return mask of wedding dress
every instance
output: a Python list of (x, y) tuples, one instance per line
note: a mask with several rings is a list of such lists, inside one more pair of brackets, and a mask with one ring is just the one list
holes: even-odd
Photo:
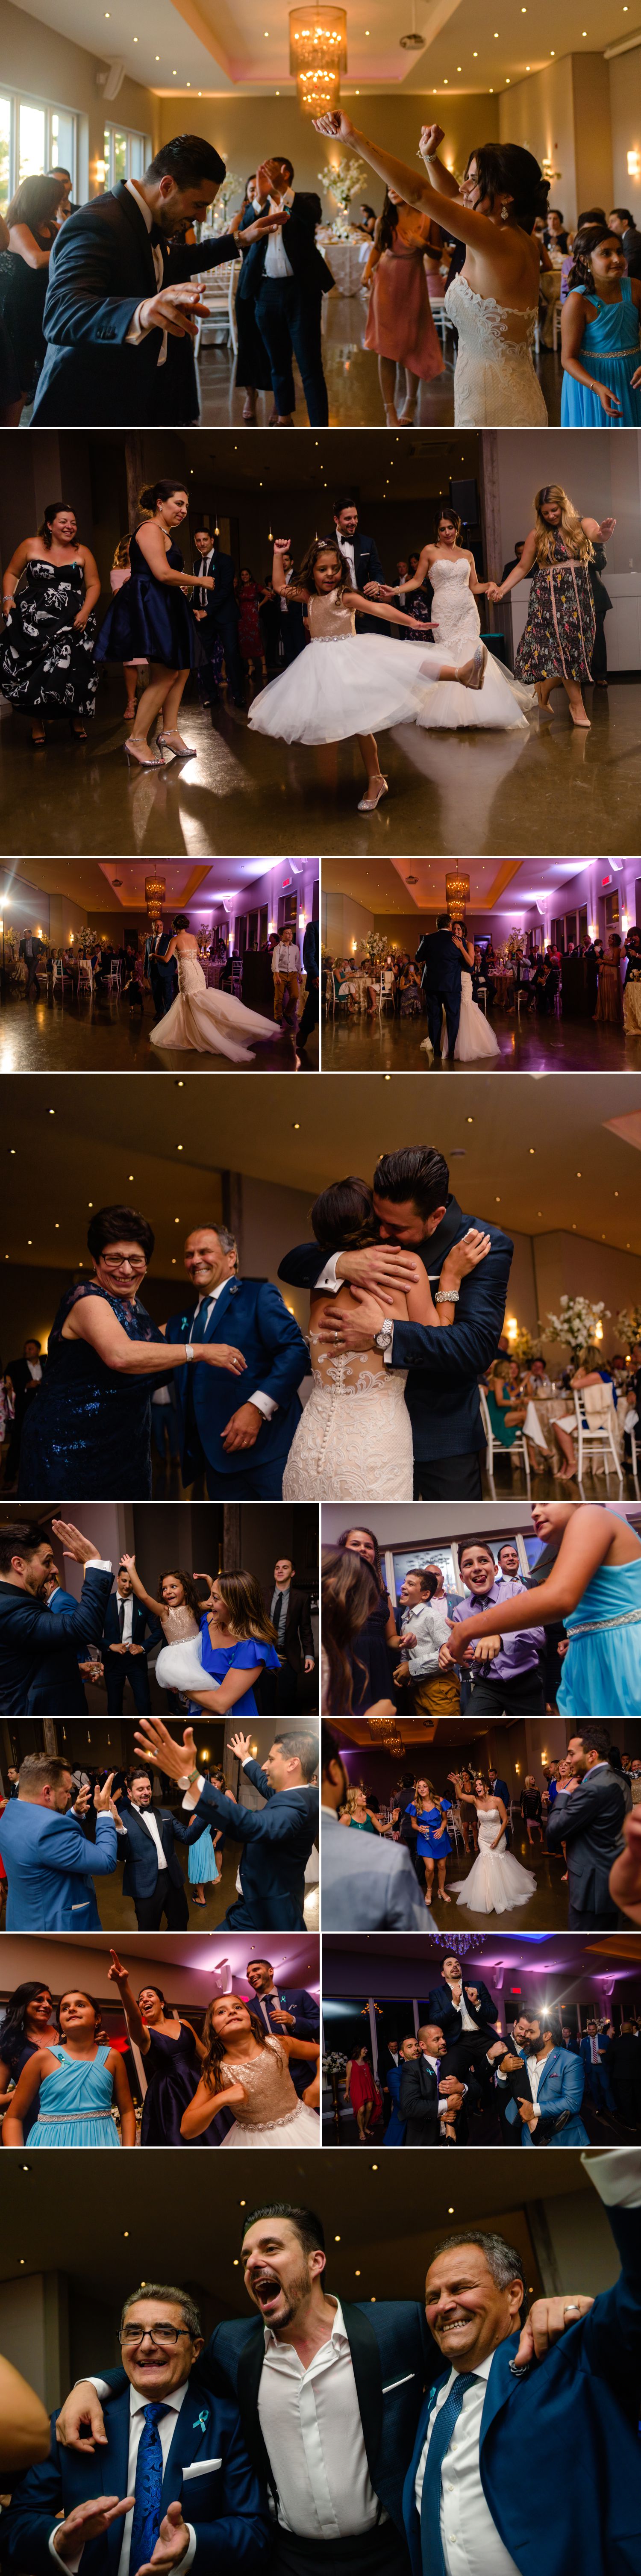
[[(240, 2081), (247, 2099), (242, 2106), (236, 2106), (234, 2124), (222, 2141), (223, 2148), (271, 2148), (299, 2150), (320, 2145), (319, 2115), (298, 2099), (292, 2083), (286, 2053), (273, 2034), (267, 2040), (259, 2058), (222, 2060), (223, 2071), (232, 2083)], [(225, 2091), (216, 2096), (217, 2108), (224, 2108)], [(309, 2082), (314, 2078), (314, 2064), (309, 2060)]]
[[(417, 712), (416, 720), (419, 726), (447, 728), (467, 727), (527, 730), (524, 709), (535, 709), (535, 689), (516, 680), (512, 672), (489, 652), (482, 689), (472, 694), (457, 682), (444, 682), (429, 691), (429, 706)], [(481, 630), (477, 601), (469, 587), (470, 567), (465, 555), (450, 558), (436, 557), (430, 567), (429, 577), (433, 592), (435, 639), (442, 661), (459, 667), (473, 655)]]
[(413, 1444), (410, 1417), (404, 1401), (406, 1373), (386, 1366), (379, 1352), (354, 1353), (322, 1343), (312, 1329), (308, 1337), (313, 1375), (312, 1391), (305, 1404), (286, 1463), (282, 1490), (284, 1500), (348, 1502), (409, 1501), (413, 1496)]
[(537, 1881), (534, 1874), (524, 1869), (507, 1850), (504, 1833), (495, 1851), (491, 1847), (495, 1838), (499, 1821), (499, 1809), (490, 1809), (478, 1813), (479, 1851), (468, 1877), (462, 1882), (451, 1882), (452, 1892), (457, 1893), (457, 1905), (478, 1914), (503, 1913), (526, 1904), (536, 1892)]
[(280, 1030), (276, 1023), (250, 1010), (234, 997), (220, 989), (208, 990), (202, 965), (192, 953), (177, 954), (179, 987), (178, 996), (157, 1027), (151, 1033), (151, 1044), (159, 1049), (218, 1053), (235, 1063), (249, 1063), (254, 1060), (251, 1048), (237, 1043), (233, 1035), (263, 1040), (279, 1038)]
[(538, 308), (523, 311), (502, 305), (494, 298), (481, 298), (460, 273), (448, 285), (444, 308), (458, 335), (458, 352), (454, 375), (455, 427), (505, 427), (522, 428), (547, 426), (547, 409), (533, 363), (532, 348)]
[[(462, 975), (459, 1025), (454, 1051), (454, 1062), (477, 1062), (482, 1059), (493, 1060), (501, 1055), (499, 1045), (488, 1019), (473, 999), (471, 974), (464, 969)], [(445, 1061), (449, 1053), (445, 1012), (443, 1008), (442, 1023), (441, 1062)], [(435, 1058), (429, 1034), (421, 1043), (421, 1051), (425, 1051), (430, 1061)]]

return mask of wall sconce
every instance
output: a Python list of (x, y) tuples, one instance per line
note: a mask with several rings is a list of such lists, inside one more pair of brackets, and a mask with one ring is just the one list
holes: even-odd
[(96, 177), (99, 187), (104, 187), (106, 178), (106, 162), (104, 158), (98, 158), (95, 163)]
[(515, 1764), (515, 1771), (517, 1776), (520, 1776), (521, 1767), (520, 1762), (516, 1761)]
[(637, 179), (641, 172), (641, 153), (635, 149), (627, 152), (627, 172), (629, 177)]
[(511, 1317), (506, 1320), (506, 1324), (505, 1328), (508, 1340), (513, 1342), (516, 1338), (518, 1333), (518, 1323), (516, 1317)]
[(268, 936), (276, 932), (277, 926), (275, 919), (270, 917), (268, 924)]
[(299, 931), (304, 932), (306, 925), (307, 918), (305, 910), (301, 910), (298, 917), (299, 923)]
[(598, 936), (598, 924), (595, 922), (589, 922), (589, 936), (591, 940), (595, 940)]
[(603, 1337), (603, 1326), (600, 1319), (596, 1322), (594, 1337), (596, 1342), (602, 1341)]

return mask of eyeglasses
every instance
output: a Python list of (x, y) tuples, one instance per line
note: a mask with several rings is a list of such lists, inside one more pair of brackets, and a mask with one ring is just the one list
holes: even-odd
[(104, 1267), (111, 1271), (118, 1271), (127, 1265), (132, 1272), (138, 1271), (142, 1274), (146, 1269), (146, 1260), (142, 1257), (134, 1257), (122, 1255), (113, 1257), (103, 1254), (102, 1259)]
[(119, 2329), (118, 2340), (121, 2345), (138, 2345), (146, 2335), (155, 2342), (170, 2349), (176, 2346), (181, 2336), (191, 2340), (190, 2329), (185, 2326), (179, 2328), (163, 2322), (155, 2321), (148, 2325), (126, 2324)]

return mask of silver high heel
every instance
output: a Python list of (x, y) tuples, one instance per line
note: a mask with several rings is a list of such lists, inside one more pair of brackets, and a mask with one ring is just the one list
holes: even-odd
[(123, 748), (128, 764), (133, 756), (135, 764), (143, 770), (150, 769), (165, 768), (164, 758), (153, 755), (150, 760), (142, 759), (136, 747), (132, 737), (127, 737), (124, 742)]
[(368, 813), (374, 812), (382, 799), (388, 792), (388, 783), (386, 778), (382, 776), (377, 783), (376, 791), (372, 798), (364, 797), (359, 803), (357, 811)]
[(173, 743), (167, 733), (159, 732), (156, 738), (157, 744), (162, 750), (167, 749), (176, 760), (186, 759), (196, 755), (196, 746), (185, 745), (182, 749)]
[(479, 690), (483, 686), (488, 657), (487, 649), (484, 644), (478, 643), (474, 653), (470, 678), (462, 684), (474, 690)]

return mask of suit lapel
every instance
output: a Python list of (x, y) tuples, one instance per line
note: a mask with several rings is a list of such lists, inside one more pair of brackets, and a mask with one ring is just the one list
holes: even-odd
[(227, 1281), (222, 1289), (212, 1309), (207, 1322), (203, 1338), (208, 1342), (217, 1340), (221, 1338), (219, 1329), (221, 1317), (225, 1315), (229, 1307), (231, 1282)]
[(381, 2360), (378, 2342), (372, 2325), (355, 2304), (341, 2302), (344, 2323), (351, 2354), (370, 2478), (375, 2491), (380, 2470), (380, 2453), (383, 2413), (383, 2389)]
[[(130, 2419), (130, 2389), (128, 2383), (126, 2389), (109, 2405), (106, 2420), (109, 2447), (107, 2463), (102, 2463), (98, 2454), (99, 2480), (99, 2491), (110, 2485), (112, 2493), (124, 2498), (128, 2493), (128, 2470)], [(121, 2518), (110, 2525), (106, 2535), (108, 2558), (109, 2576), (116, 2576), (122, 2547), (123, 2523)]]
[(142, 210), (137, 205), (123, 182), (118, 182), (112, 193), (113, 199), (120, 213), (130, 226), (135, 238), (141, 260), (144, 264), (148, 275), (150, 294), (157, 294), (158, 288), (150, 237)]
[(260, 2383), (265, 2354), (263, 2326), (257, 2324), (244, 2345), (239, 2359), (237, 2375), (237, 2392), (246, 2445), (253, 2466), (262, 2484), (276, 2494), (274, 2476), (259, 2420), (258, 2407)]
[(215, 2448), (215, 2436), (212, 2430), (212, 2402), (197, 2388), (191, 2396), (189, 2388), (177, 2418), (164, 2472), (161, 2496), (161, 2510), (164, 2515), (170, 2502), (178, 2501), (181, 2493), (183, 2467), (197, 2460), (202, 2453), (206, 2457), (213, 2456)]
[(498, 2414), (509, 2400), (520, 2383), (510, 2371), (510, 2362), (515, 2357), (519, 2339), (516, 2333), (499, 2346), (493, 2356), (488, 2378), (481, 2423), (480, 2454), (482, 2459), (483, 2447), (489, 2432)]

